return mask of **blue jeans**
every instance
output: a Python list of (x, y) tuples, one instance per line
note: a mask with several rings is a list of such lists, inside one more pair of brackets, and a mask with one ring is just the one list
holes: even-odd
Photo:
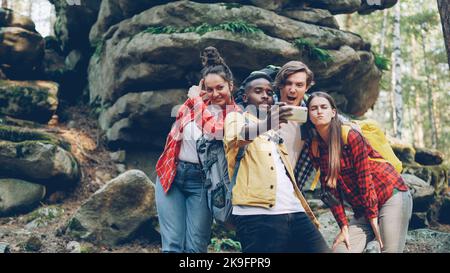
[(202, 177), (201, 165), (180, 161), (178, 162), (176, 176), (167, 194), (164, 191), (158, 177), (156, 183), (156, 200), (162, 243), (162, 252), (174, 252), (181, 253), (185, 252), (196, 253), (206, 253), (210, 242), (212, 221), (212, 216), (207, 204), (206, 191)]
[(237, 234), (242, 246), (242, 252), (247, 253), (321, 253), (330, 252), (330, 249), (319, 231), (304, 212), (275, 215), (248, 215), (244, 216), (238, 215), (233, 216), (236, 224)]

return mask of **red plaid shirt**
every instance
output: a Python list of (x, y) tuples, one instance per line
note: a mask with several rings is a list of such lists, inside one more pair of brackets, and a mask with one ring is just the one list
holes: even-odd
[(180, 108), (177, 113), (176, 119), (167, 138), (164, 150), (159, 159), (156, 165), (156, 171), (163, 189), (167, 193), (171, 186), (176, 174), (176, 167), (183, 137), (183, 130), (186, 124), (194, 120), (202, 130), (203, 134), (207, 134), (216, 137), (223, 137), (223, 130), (224, 118), (228, 109), (229, 112), (231, 106), (231, 111), (240, 111), (240, 108), (236, 104), (230, 105), (216, 118), (207, 108), (207, 106), (200, 97), (188, 98), (185, 103)]
[(349, 224), (344, 209), (343, 200), (347, 201), (353, 210), (355, 219), (364, 216), (368, 219), (378, 217), (378, 209), (392, 196), (394, 187), (401, 191), (407, 191), (408, 189), (402, 178), (391, 164), (386, 162), (380, 162), (369, 160), (369, 157), (374, 158), (383, 158), (380, 154), (372, 148), (365, 139), (358, 131), (351, 129), (348, 135), (348, 144), (342, 149), (341, 164), (341, 172), (338, 178), (336, 189), (332, 189), (326, 186), (325, 178), (328, 173), (328, 163), (329, 153), (327, 145), (320, 139), (318, 144), (320, 158), (314, 158), (310, 150), (310, 156), (316, 169), (320, 167), (321, 174), (320, 179), (321, 183), (321, 187), (325, 187), (339, 200), (341, 200), (340, 205), (335, 205), (330, 208), (336, 220), (340, 227)]

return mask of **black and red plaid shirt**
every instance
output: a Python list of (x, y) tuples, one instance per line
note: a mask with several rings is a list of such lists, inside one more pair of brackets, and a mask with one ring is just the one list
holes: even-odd
[(348, 139), (347, 143), (342, 150), (341, 163), (341, 171), (337, 183), (337, 189), (327, 188), (325, 179), (328, 173), (328, 163), (329, 153), (327, 145), (321, 140), (319, 140), (319, 152), (320, 158), (314, 158), (310, 150), (310, 156), (316, 169), (320, 167), (321, 177), (320, 175), (321, 187), (326, 187), (337, 199), (341, 200), (340, 205), (334, 205), (330, 208), (339, 226), (348, 225), (348, 221), (344, 211), (343, 199), (352, 207), (355, 219), (364, 216), (368, 219), (378, 217), (378, 209), (392, 196), (394, 188), (405, 192), (408, 188), (400, 175), (390, 163), (370, 160), (368, 158), (383, 158), (380, 154), (372, 148), (365, 139), (358, 131), (351, 129), (348, 134)]

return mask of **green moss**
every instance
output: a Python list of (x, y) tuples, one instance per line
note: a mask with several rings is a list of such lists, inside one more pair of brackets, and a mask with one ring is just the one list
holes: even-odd
[(97, 62), (100, 58), (100, 57), (104, 50), (105, 44), (106, 43), (102, 40), (103, 41), (98, 41), (94, 46), (95, 49), (93, 54), (92, 56), (96, 58), (97, 58)]
[(447, 191), (448, 185), (448, 168), (442, 165), (434, 166), (423, 166), (419, 164), (415, 163), (413, 164), (403, 164), (403, 169), (402, 173), (411, 174), (416, 176), (420, 178), (434, 187), (437, 194), (441, 194)]
[(11, 142), (20, 143), (24, 146), (37, 141), (44, 143), (52, 144), (59, 146), (68, 151), (70, 151), (70, 144), (48, 133), (31, 130), (10, 126), (0, 125), (0, 140), (10, 141)]
[(28, 223), (34, 221), (35, 221), (38, 226), (45, 226), (50, 222), (52, 222), (57, 219), (64, 213), (64, 209), (61, 208), (56, 206), (50, 206), (48, 207), (40, 208), (36, 210), (25, 216), (25, 221)]
[(307, 56), (313, 60), (318, 60), (323, 63), (327, 63), (333, 60), (333, 59), (328, 50), (317, 47), (310, 41), (306, 39), (300, 38), (294, 40), (292, 44), (302, 51), (303, 52), (301, 53), (306, 52)]

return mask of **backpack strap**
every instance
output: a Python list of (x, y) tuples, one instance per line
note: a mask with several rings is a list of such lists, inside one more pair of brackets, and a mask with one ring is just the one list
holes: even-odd
[(348, 136), (349, 132), (353, 127), (349, 124), (343, 124), (341, 127), (341, 134), (344, 145), (348, 145)]
[[(364, 138), (366, 143), (370, 145), (364, 136), (361, 129), (362, 128), (354, 127), (359, 125), (358, 124), (354, 124), (356, 125), (352, 127), (353, 123), (350, 124), (343, 124), (341, 128), (342, 137), (344, 145), (348, 145), (348, 135), (350, 130), (353, 129), (357, 130), (363, 137)], [(389, 162), (383, 158), (373, 158), (369, 156), (368, 159), (372, 161), (383, 162)]]
[[(311, 143), (311, 147), (310, 147), (313, 157), (316, 158), (320, 157), (319, 153), (318, 144), (318, 140), (317, 138), (313, 138)], [(311, 185), (310, 188), (311, 191), (314, 191), (318, 183), (320, 176), (320, 170), (319, 168), (316, 172), (315, 176)]]

